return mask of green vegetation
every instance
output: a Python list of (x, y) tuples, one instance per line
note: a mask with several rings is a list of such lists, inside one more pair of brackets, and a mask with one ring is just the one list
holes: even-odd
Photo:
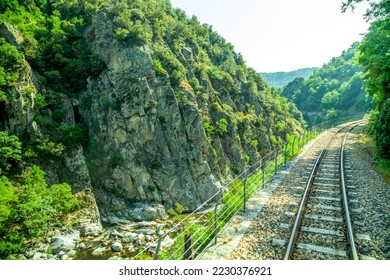
[[(367, 84), (366, 89), (369, 95), (373, 96), (375, 103), (375, 110), (371, 117), (370, 132), (374, 137), (377, 147), (379, 156), (386, 160), (390, 160), (390, 106), (390, 62), (389, 58), (390, 32), (389, 26), (390, 22), (390, 0), (382, 0), (380, 1), (370, 1), (371, 9), (366, 11), (365, 18), (372, 21), (369, 31), (365, 36), (359, 48), (360, 52), (359, 59), (359, 63), (364, 66), (365, 78)], [(342, 5), (345, 12), (349, 6), (353, 8), (355, 4), (361, 2), (361, 0), (348, 0)]]
[(372, 157), (376, 158), (376, 168), (378, 172), (384, 179), (389, 185), (390, 183), (390, 160), (379, 157), (377, 148), (375, 140), (371, 135), (367, 134), (365, 134), (361, 139), (365, 147)]
[[(317, 131), (307, 131), (305, 134), (298, 138), (288, 134), (287, 140), (284, 146), (278, 149), (277, 157), (275, 159), (275, 153), (271, 154), (263, 159), (260, 163), (256, 165), (257, 170), (251, 170), (254, 173), (245, 178), (245, 174), (239, 178), (237, 178), (230, 183), (220, 199), (215, 214), (215, 207), (207, 213), (201, 214), (193, 214), (189, 216), (182, 215), (184, 209), (178, 202), (175, 206), (175, 209), (168, 210), (172, 223), (181, 225), (178, 231), (178, 236), (174, 233), (168, 234), (173, 238), (175, 238), (175, 242), (170, 248), (160, 251), (158, 258), (160, 260), (178, 260), (183, 259), (184, 253), (184, 235), (190, 236), (192, 241), (192, 254), (194, 258), (205, 249), (215, 237), (215, 232), (219, 233), (233, 216), (244, 207), (244, 195), (246, 202), (262, 185), (264, 181), (265, 185), (275, 173), (275, 168), (278, 169), (283, 165), (285, 160), (288, 160), (299, 154), (303, 145), (317, 136)], [(153, 259), (153, 255), (143, 252), (138, 254), (136, 259), (142, 260)]]
[(295, 79), (300, 78), (304, 78), (304, 79), (308, 78), (312, 75), (314, 71), (318, 70), (320, 68), (314, 67), (310, 67), (312, 68), (304, 68), (288, 72), (284, 72), (264, 73), (265, 72), (259, 73), (270, 86), (279, 87), (283, 87), (294, 80)]
[(305, 119), (310, 125), (317, 124), (330, 119), (358, 113), (364, 114), (373, 108), (371, 98), (366, 96), (363, 68), (358, 63), (358, 43), (354, 43), (348, 51), (344, 51), (340, 57), (334, 58), (327, 64), (318, 70), (308, 79), (298, 78), (285, 86), (281, 94), (294, 102), (302, 112)]
[(24, 241), (34, 238), (39, 239), (60, 222), (62, 216), (75, 210), (81, 203), (72, 195), (71, 186), (65, 183), (59, 184), (54, 184), (49, 187), (44, 177), (45, 173), (40, 167), (35, 165), (26, 168), (19, 174), (16, 167), (11, 174), (10, 167), (18, 163), (22, 158), (21, 143), (16, 136), (10, 136), (6, 133), (0, 131), (0, 153), (1, 157), (0, 192), (0, 259), (12, 258), (12, 255), (18, 253), (21, 248)]
[(0, 38), (0, 101), (7, 101), (7, 97), (6, 92), (9, 87), (13, 86), (19, 77), (18, 73), (14, 71), (16, 67), (20, 62), (21, 56), (17, 49), (13, 46), (9, 44), (2, 38)]
[(18, 138), (17, 137), (12, 135), (10, 137), (7, 132), (0, 131), (0, 176), (6, 172), (10, 171), (11, 167), (16, 165), (21, 159), (21, 149), (22, 145)]
[[(24, 93), (25, 107), (31, 107), (38, 111), (34, 119), (40, 127), (46, 141), (58, 146), (62, 145), (68, 149), (73, 149), (84, 143), (86, 139), (85, 129), (80, 125), (73, 127), (63, 110), (63, 96), (76, 97), (85, 89), (88, 77), (96, 75), (103, 69), (104, 65), (89, 50), (84, 41), (83, 34), (85, 29), (91, 22), (92, 17), (102, 5), (109, 2), (104, 0), (75, 1), (55, 0), (35, 0), (27, 1), (3, 0), (0, 6), (0, 23), (8, 28), (17, 30), (15, 37), (24, 43), (18, 48), (6, 42), (4, 38), (0, 38), (0, 103), (2, 109), (7, 107), (10, 97), (14, 98), (14, 87), (19, 77), (19, 71), (24, 69), (21, 64), (23, 56), (31, 66), (43, 91), (35, 93), (35, 100), (31, 99), (34, 88), (27, 88)], [(47, 154), (42, 148), (36, 149), (37, 145), (42, 144), (42, 138), (25, 144), (32, 146), (30, 155), (36, 154), (40, 152)]]

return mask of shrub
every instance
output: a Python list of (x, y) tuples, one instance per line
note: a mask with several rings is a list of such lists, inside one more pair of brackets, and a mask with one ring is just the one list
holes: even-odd
[(11, 183), (6, 177), (2, 176), (1, 178), (0, 176), (0, 194), (1, 192), (0, 201), (0, 233), (3, 228), (4, 224), (8, 219), (8, 218), (13, 210), (13, 205), (17, 200), (17, 198), (14, 193), (13, 187)]
[(76, 124), (75, 127), (63, 127), (62, 130), (63, 130), (62, 135), (62, 141), (66, 147), (70, 148), (72, 149), (77, 147), (81, 144), (82, 145), (86, 143), (87, 139), (87, 132), (85, 128), (82, 124)]
[(164, 76), (168, 74), (166, 70), (163, 67), (161, 63), (158, 59), (153, 59), (154, 66), (156, 71), (158, 75), (160, 75)]
[(52, 198), (52, 204), (57, 213), (62, 213), (64, 214), (69, 213), (76, 209), (80, 204), (80, 203), (72, 194), (71, 186), (66, 183), (61, 183), (63, 184), (55, 184), (51, 186), (49, 190), (49, 194)]
[(22, 146), (17, 136), (12, 135), (10, 136), (9, 137), (8, 132), (0, 131), (0, 174), (9, 171), (12, 166), (17, 164), (21, 159), (22, 158), (21, 151)]
[(390, 99), (388, 99), (383, 105), (382, 109), (374, 117), (373, 128), (374, 128), (373, 132), (377, 146), (379, 155), (385, 159), (390, 159), (390, 144), (389, 146), (390, 140)]
[(225, 134), (227, 132), (228, 122), (225, 118), (224, 118), (220, 119), (220, 120), (216, 122), (216, 127), (217, 125), (216, 129), (219, 135), (221, 136)]
[(118, 152), (114, 152), (113, 154), (110, 158), (108, 162), (109, 166), (110, 166), (114, 168), (119, 166), (123, 164), (124, 162), (124, 160), (120, 152), (116, 151)]

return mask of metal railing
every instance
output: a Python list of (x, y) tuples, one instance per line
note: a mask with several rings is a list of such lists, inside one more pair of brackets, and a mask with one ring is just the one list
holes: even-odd
[(340, 124), (362, 118), (362, 115), (357, 115), (330, 120), (306, 130), (303, 134), (277, 146), (274, 150), (265, 156), (242, 173), (200, 205), (192, 212), (173, 224), (164, 232), (160, 226), (156, 231), (157, 241), (139, 250), (131, 259), (193, 259), (204, 251), (206, 247), (217, 243), (218, 234), (223, 228), (226, 223), (240, 210), (246, 211), (246, 205), (249, 198), (260, 188), (264, 188), (268, 182), (281, 166), (285, 165), (287, 161), (297, 155), (304, 144), (315, 138), (324, 131)]

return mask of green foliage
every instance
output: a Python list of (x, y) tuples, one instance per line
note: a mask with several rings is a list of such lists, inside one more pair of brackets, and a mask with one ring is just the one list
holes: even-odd
[(1, 192), (0, 201), (0, 233), (4, 228), (4, 224), (8, 219), (10, 215), (14, 210), (13, 211), (13, 206), (16, 202), (18, 197), (14, 194), (14, 190), (12, 185), (10, 181), (6, 177), (2, 176), (1, 178), (0, 176), (0, 194)]
[[(390, 61), (389, 57), (390, 31), (389, 27), (390, 23), (390, 2), (387, 0), (370, 1), (371, 9), (366, 11), (365, 18), (372, 21), (369, 31), (365, 36), (359, 48), (360, 52), (359, 61), (364, 67), (365, 73), (364, 77), (367, 83), (367, 91), (374, 99), (376, 107), (375, 112), (372, 116), (370, 129), (375, 139), (379, 155), (385, 159), (390, 159), (389, 141), (390, 129), (389, 125), (390, 115), (389, 103), (390, 93)], [(361, 2), (361, 0), (349, 0), (343, 4), (343, 12), (349, 7), (354, 8), (355, 4)]]
[(373, 116), (372, 134), (374, 136), (378, 151), (379, 156), (385, 159), (390, 160), (390, 144), (389, 146), (390, 140), (390, 99), (387, 99), (382, 106), (381, 110), (375, 114)]
[(211, 121), (210, 117), (206, 116), (203, 119), (203, 125), (205, 132), (208, 137), (210, 137), (215, 133), (215, 129), (211, 122)]
[(184, 213), (185, 209), (180, 203), (176, 202), (175, 205), (176, 212), (180, 215)]
[(19, 77), (17, 73), (14, 69), (18, 65), (21, 60), (21, 55), (18, 51), (14, 46), (7, 43), (4, 38), (0, 38), (0, 101), (6, 101), (7, 99), (6, 93), (8, 88), (14, 85), (18, 78)]
[(9, 171), (11, 167), (16, 165), (21, 159), (22, 158), (21, 151), (22, 146), (17, 136), (12, 135), (10, 136), (7, 132), (1, 131), (0, 132), (0, 175)]
[(161, 63), (158, 59), (153, 59), (153, 61), (157, 74), (162, 75), (164, 76), (168, 74), (166, 70), (163, 67)]
[(113, 5), (109, 7), (109, 13), (114, 16), (114, 21), (116, 25), (115, 31), (116, 35), (119, 40), (127, 40), (133, 43), (138, 44), (144, 44), (148, 42), (152, 39), (153, 33), (152, 29), (142, 9), (144, 8), (143, 4), (139, 1), (130, 2), (125, 0), (120, 0)]
[[(281, 94), (291, 100), (297, 105), (298, 109), (302, 111), (310, 125), (322, 122), (330, 118), (330, 116), (340, 116), (348, 114), (364, 113), (372, 109), (371, 99), (366, 97), (365, 86), (362, 73), (363, 69), (357, 62), (358, 50), (359, 43), (354, 43), (349, 49), (343, 52), (341, 56), (334, 58), (327, 64), (315, 72), (312, 76), (305, 80), (302, 78), (298, 78), (285, 86)], [(314, 118), (308, 116), (315, 116), (315, 121)]]
[[(86, 23), (90, 22), (93, 15), (92, 10), (97, 11), (98, 6), (104, 4), (105, 0), (84, 1), (76, 0), (72, 1), (56, 0), (50, 2), (48, 7), (45, 1), (13, 1), (11, 5), (4, 5), (4, 12), (0, 16), (0, 22), (7, 22), (18, 28), (22, 33), (24, 41), (24, 55), (30, 63), (44, 78), (44, 85), (53, 90), (72, 96), (85, 88), (87, 77), (97, 75), (102, 70), (103, 65), (98, 58), (90, 53), (83, 40), (82, 36)], [(14, 46), (7, 44), (2, 37), (0, 43), (0, 66), (4, 68), (15, 67), (21, 59), (21, 55)], [(2, 72), (0, 68), (0, 77)]]
[(53, 228), (57, 220), (65, 214), (69, 213), (76, 209), (81, 203), (72, 195), (70, 186), (65, 183), (52, 185), (49, 189), (45, 177), (45, 172), (35, 165), (30, 168), (27, 168), (19, 177), (17, 181), (12, 182), (5, 177), (0, 177), (0, 191), (2, 195), (0, 198), (0, 258), (6, 258), (20, 250), (23, 240), (34, 238), (40, 238)]
[(221, 119), (216, 122), (216, 130), (219, 135), (222, 136), (227, 132), (228, 125), (228, 121), (224, 118)]
[(92, 100), (92, 95), (86, 95), (82, 97), (82, 104), (86, 109), (90, 110), (91, 109), (93, 98)]
[(52, 197), (48, 195), (46, 187), (47, 185), (43, 175), (45, 174), (38, 166), (34, 166), (26, 170), (22, 176), (23, 181), (20, 187), (18, 210), (18, 220), (21, 220), (20, 224), (28, 236), (35, 237), (41, 236), (51, 228), (51, 224), (50, 221), (55, 214), (55, 211), (52, 206)]
[(108, 162), (109, 166), (111, 166), (113, 168), (120, 166), (124, 163), (124, 160), (120, 152), (119, 151), (115, 151), (111, 156)]
[(4, 68), (5, 69), (11, 69), (17, 65), (20, 61), (22, 56), (21, 55), (18, 51), (16, 47), (7, 43), (4, 38), (0, 38), (0, 66)]
[(186, 71), (183, 65), (169, 48), (161, 46), (157, 46), (154, 53), (161, 65), (162, 69), (164, 69), (169, 73), (172, 85), (176, 86), (180, 85), (180, 82), (185, 79), (185, 73)]
[(52, 198), (52, 205), (56, 212), (58, 213), (62, 213), (66, 214), (71, 212), (75, 210), (80, 204), (80, 201), (76, 200), (72, 194), (71, 186), (66, 183), (61, 183), (63, 184), (55, 184), (50, 187), (48, 191), (49, 196), (53, 197)]
[(64, 148), (63, 144), (59, 143), (55, 143), (49, 140), (50, 139), (46, 139), (42, 138), (44, 139), (38, 139), (36, 140), (37, 144), (36, 149), (43, 155), (51, 157), (59, 157), (63, 154)]
[(81, 144), (85, 144), (87, 140), (87, 132), (83, 124), (78, 123), (73, 127), (65, 127), (67, 126), (62, 127), (62, 143), (66, 146), (72, 149), (77, 147)]

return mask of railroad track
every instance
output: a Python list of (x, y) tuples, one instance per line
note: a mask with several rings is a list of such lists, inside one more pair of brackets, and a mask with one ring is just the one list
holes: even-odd
[(358, 201), (352, 198), (354, 186), (348, 183), (353, 175), (349, 165), (348, 155), (344, 149), (348, 133), (361, 123), (355, 122), (338, 129), (319, 152), (313, 160), (307, 167), (299, 186), (294, 188), (293, 196), (295, 201), (290, 202), (290, 206), (296, 211), (286, 211), (285, 215), (290, 216), (290, 222), (281, 226), (292, 230), (288, 241), (274, 239), (273, 242), (286, 247), (283, 259), (359, 259), (355, 243), (355, 235), (353, 231), (353, 224), (350, 217), (350, 212), (359, 214)]

